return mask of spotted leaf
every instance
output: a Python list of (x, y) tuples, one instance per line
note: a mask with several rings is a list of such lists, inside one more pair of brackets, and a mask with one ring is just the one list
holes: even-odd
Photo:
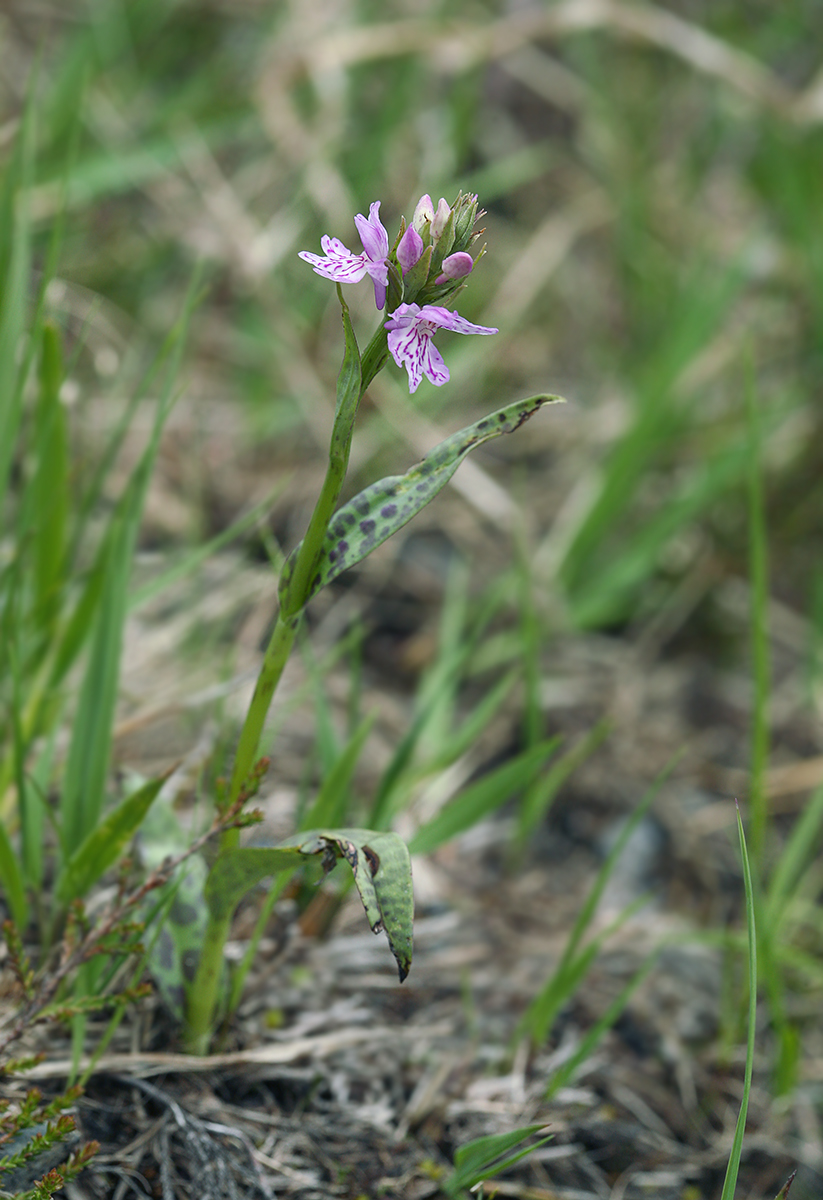
[(372, 932), (385, 932), (397, 963), (401, 982), (408, 975), (412, 957), (413, 898), (410, 857), (405, 843), (397, 834), (358, 829), (303, 832), (275, 847), (234, 847), (220, 853), (210, 873), (204, 893), (213, 919), (220, 920), (230, 916), (242, 896), (265, 877), (299, 866), (300, 858), (320, 854), (333, 858), (345, 858), (351, 868)]
[[(387, 477), (367, 487), (336, 512), (329, 525), (315, 572), (306, 596), (306, 601), (348, 568), (358, 563), (401, 528), (436, 496), (448, 482), (462, 461), (474, 448), (499, 435), (515, 431), (544, 404), (561, 401), (559, 396), (539, 395), (507, 406), (454, 434), (435, 447), (423, 460), (404, 475)], [(281, 585), (281, 597), (288, 586), (291, 573), (287, 562)], [(290, 557), (289, 563), (294, 562), (299, 546)]]

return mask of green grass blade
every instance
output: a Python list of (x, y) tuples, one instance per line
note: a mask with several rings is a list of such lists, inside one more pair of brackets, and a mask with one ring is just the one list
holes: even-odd
[(15, 781), (17, 792), (17, 808), (20, 822), (21, 858), (23, 873), (27, 886), (37, 892), (42, 884), (43, 870), (43, 835), (44, 829), (43, 808), (35, 787), (31, 787), (26, 771), (27, 748), (23, 732), (22, 711), (22, 685), (16, 648), (13, 643), (9, 648), (10, 672), (12, 679), (12, 697), (10, 719), (12, 730)]
[[(579, 983), (608, 931), (602, 934), (578, 955), (578, 949), (590, 925), (612, 872), (630, 837), (648, 811), (660, 788), (677, 762), (677, 757), (660, 773), (623, 826), (600, 870), (572, 929), (558, 965), (530, 1006), (521, 1024), (521, 1029), (527, 1031), (534, 1045), (542, 1042), (548, 1034), (557, 1014)], [(626, 919), (624, 913), (619, 920)]]
[(143, 821), (169, 773), (162, 777), (149, 781), (132, 793), (92, 829), (65, 867), (56, 889), (57, 900), (64, 906), (77, 897), (84, 897), (90, 889), (119, 858)]
[(125, 616), (125, 603), (132, 558), (132, 544), (128, 535), (128, 523), (121, 517), (109, 529), (108, 550), (102, 590), (96, 613), (90, 656), (81, 688), (66, 765), (60, 807), (61, 822), (66, 851), (73, 855), (90, 831), (97, 825), (102, 810), (109, 763), (110, 741), (117, 695), (122, 632)]
[(679, 375), (719, 327), (745, 279), (739, 263), (719, 273), (715, 262), (687, 268), (687, 278), (672, 279), (665, 325), (660, 328), (634, 384), (637, 394), (634, 421), (605, 462), (600, 489), (567, 551), (560, 570), (573, 602), (579, 588), (599, 576), (597, 559), (602, 547), (619, 521), (624, 520), (628, 509), (658, 455), (685, 433), (693, 420), (689, 406), (672, 392)]
[(412, 839), (409, 847), (412, 854), (430, 853), (446, 841), (469, 829), (482, 818), (509, 800), (513, 794), (529, 786), (559, 745), (559, 737), (544, 740), (536, 746), (522, 752), (514, 759), (487, 773), (475, 783), (468, 786), (441, 809), (439, 813), (419, 829)]
[(11, 843), (4, 824), (0, 821), (0, 879), (14, 923), (20, 931), (25, 930), (28, 920), (28, 908), (24, 883), (17, 855)]
[(103, 806), (117, 693), (122, 638), (132, 564), (145, 498), (163, 427), (173, 401), (173, 392), (186, 332), (198, 289), (198, 275), (192, 281), (183, 312), (174, 331), (174, 350), (169, 359), (165, 382), (155, 409), (155, 416), (148, 441), (107, 531), (104, 573), (88, 662), (80, 693), (67, 760), (61, 806), (62, 830), (67, 853), (73, 854), (98, 822)]
[[(11, 165), (6, 172), (0, 195), (0, 279), (3, 285), (0, 300), (0, 498), (5, 495), (11, 465), (17, 445), (17, 436), (22, 414), (25, 367), (31, 351), (32, 340), (36, 340), (37, 329), (28, 330), (28, 340), (23, 341), (30, 287), (31, 267), (30, 227), (25, 193), (32, 171), (33, 149), (33, 107), (30, 99), (26, 106)], [(23, 350), (23, 369), (19, 366), (21, 346)]]
[(143, 586), (131, 591), (128, 600), (128, 611), (133, 612), (165, 591), (168, 587), (191, 574), (202, 564), (226, 547), (249, 532), (269, 511), (285, 489), (286, 483), (280, 483), (266, 498), (238, 518), (214, 537), (186, 552), (180, 559)]
[(590, 940), (577, 952), (568, 953), (568, 945), (554, 973), (549, 979), (530, 1008), (519, 1029), (527, 1031), (534, 1045), (542, 1044), (548, 1035), (560, 1010), (572, 999), (588, 974), (604, 945), (623, 925), (632, 915), (648, 903), (648, 897), (641, 895), (619, 913), (615, 920)]
[(536, 828), (544, 819), (558, 791), (573, 773), (601, 743), (609, 733), (611, 726), (607, 720), (603, 720), (564, 754), (543, 778), (537, 780), (527, 791), (520, 806), (517, 839), (518, 852), (522, 852)]
[(721, 1196), (721, 1200), (733, 1200), (739, 1171), (752, 1078), (755, 1048), (757, 991), (757, 943), (755, 921), (755, 904), (751, 870), (742, 820), (738, 806), (737, 813), (738, 832), (743, 869), (746, 904), (749, 990), (747, 1046), (743, 1095)]
[(487, 692), (459, 727), (450, 731), (446, 744), (432, 759), (427, 759), (425, 765), (427, 772), (444, 770), (479, 742), (486, 728), (498, 712), (510, 694), (519, 677), (519, 671), (514, 670), (507, 673)]
[(552, 1134), (512, 1155), (508, 1155), (509, 1151), (520, 1145), (536, 1133), (544, 1129), (545, 1125), (539, 1123), (516, 1129), (507, 1133), (486, 1136), (475, 1139), (457, 1150), (454, 1157), (455, 1171), (441, 1186), (446, 1195), (453, 1197), (462, 1192), (475, 1189), (482, 1181), (505, 1169), (550, 1141)]
[(751, 853), (757, 877), (762, 873), (768, 817), (765, 778), (768, 763), (770, 735), (769, 728), (770, 658), (768, 623), (768, 561), (766, 521), (762, 474), (762, 442), (758, 409), (750, 366), (746, 390), (749, 442), (748, 497), (749, 541), (749, 568), (751, 591), (751, 646), (754, 686), (754, 704), (752, 722), (751, 772), (749, 803), (751, 816)]
[(771, 936), (775, 936), (788, 901), (797, 893), (806, 873), (815, 860), (823, 824), (823, 785), (814, 792), (797, 820), (774, 868), (769, 881), (763, 916)]
[(568, 1083), (597, 1047), (605, 1033), (612, 1028), (623, 1012), (635, 991), (652, 970), (658, 959), (658, 952), (654, 951), (583, 1037), (574, 1053), (561, 1065), (551, 1079), (544, 1095), (547, 1100), (553, 1098), (560, 1089)]
[(787, 1200), (792, 1184), (798, 1172), (795, 1170), (783, 1186), (775, 1199), (776, 1200)]
[(31, 484), (34, 573), (34, 611), (47, 634), (52, 630), (58, 610), (59, 594), (66, 566), (66, 533), (67, 517), (70, 510), (68, 436), (65, 412), (59, 396), (63, 376), (61, 343), (57, 329), (50, 323), (43, 328), (39, 402), (35, 420), (37, 465)]
[(347, 805), (347, 799), (352, 777), (363, 750), (367, 738), (373, 727), (377, 715), (375, 711), (363, 719), (324, 780), (313, 805), (309, 809), (301, 823), (305, 829), (335, 827), (344, 819)]

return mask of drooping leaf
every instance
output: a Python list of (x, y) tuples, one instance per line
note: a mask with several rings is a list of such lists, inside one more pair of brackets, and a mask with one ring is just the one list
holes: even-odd
[[(546, 394), (513, 403), (447, 438), (404, 475), (387, 477), (370, 485), (337, 511), (329, 524), (314, 577), (303, 598), (303, 604), (345, 570), (361, 561), (418, 513), (442, 490), (469, 452), (490, 439), (516, 430), (546, 403), (561, 402), (561, 397)], [(296, 561), (299, 545), (291, 556), (281, 579), (281, 598), (289, 595), (292, 583), (290, 565)]]
[(248, 890), (266, 877), (299, 864), (300, 858), (320, 854), (345, 858), (350, 865), (372, 932), (385, 932), (397, 963), (401, 982), (408, 976), (412, 958), (413, 893), (409, 852), (403, 841), (397, 834), (348, 828), (301, 833), (275, 847), (233, 847), (221, 853), (210, 872), (205, 891), (206, 898), (213, 921), (225, 920)]

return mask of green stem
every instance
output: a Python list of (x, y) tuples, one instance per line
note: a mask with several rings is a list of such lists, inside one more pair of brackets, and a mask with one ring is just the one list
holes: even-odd
[[(305, 536), (297, 551), (288, 585), (281, 597), (281, 606), (240, 735), (227, 802), (229, 806), (239, 798), (257, 760), (261, 735), (274, 694), (290, 654), (320, 555), (328, 526), (337, 505), (347, 470), (355, 415), (366, 388), (385, 363), (388, 353), (386, 332), (381, 322), (362, 358), (362, 376), (358, 362), (359, 388), (356, 381), (348, 396), (356, 402), (343, 413), (339, 401), (330, 449), (326, 476)], [(190, 1052), (207, 1053), (217, 1008), (226, 941), (229, 935), (231, 918), (217, 920), (209, 917), (195, 978), (187, 996), (186, 1045)], [(238, 845), (239, 829), (225, 831), (220, 840), (220, 853)]]
[[(263, 662), (240, 736), (229, 794), (229, 805), (236, 801), (255, 763), (262, 731), (274, 693), (289, 657), (299, 623), (299, 615), (286, 619), (279, 613)], [(188, 1052), (203, 1054), (207, 1053), (218, 1002), (225, 946), (230, 930), (231, 917), (218, 920), (209, 915), (195, 978), (187, 996), (186, 1032), (185, 1039)], [(239, 841), (239, 830), (231, 829), (223, 833), (220, 840), (220, 853), (231, 849)]]
[(263, 729), (273, 697), (289, 657), (300, 621), (300, 613), (287, 618), (279, 612), (263, 661), (240, 735), (234, 764), (228, 801), (228, 807), (237, 800), (256, 762)]
[(361, 398), (372, 381), (388, 360), (389, 354), (387, 343), (388, 334), (381, 321), (372, 338), (362, 355), (361, 366)]
[(203, 1055), (208, 1053), (211, 1038), (223, 963), (225, 944), (229, 936), (232, 914), (221, 920), (209, 919), (204, 938), (194, 984), (187, 997), (187, 1017), (185, 1033), (185, 1047), (188, 1053)]

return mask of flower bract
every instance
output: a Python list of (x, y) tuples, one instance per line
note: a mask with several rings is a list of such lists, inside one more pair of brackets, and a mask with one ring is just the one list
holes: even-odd
[(449, 380), (450, 375), (442, 356), (431, 340), (439, 327), (463, 334), (496, 334), (498, 329), (475, 325), (446, 308), (432, 305), (403, 304), (398, 306), (385, 324), (388, 334), (388, 348), (398, 366), (407, 368), (410, 394), (416, 391), (424, 375), (436, 386), (441, 386)]
[(321, 240), (324, 257), (305, 251), (299, 252), (299, 257), (310, 264), (318, 275), (338, 283), (351, 283), (361, 281), (367, 273), (373, 281), (376, 307), (381, 310), (385, 305), (388, 278), (387, 259), (389, 251), (388, 233), (379, 218), (380, 201), (370, 204), (368, 219), (359, 213), (354, 219), (365, 252), (356, 256), (338, 239), (324, 235)]

